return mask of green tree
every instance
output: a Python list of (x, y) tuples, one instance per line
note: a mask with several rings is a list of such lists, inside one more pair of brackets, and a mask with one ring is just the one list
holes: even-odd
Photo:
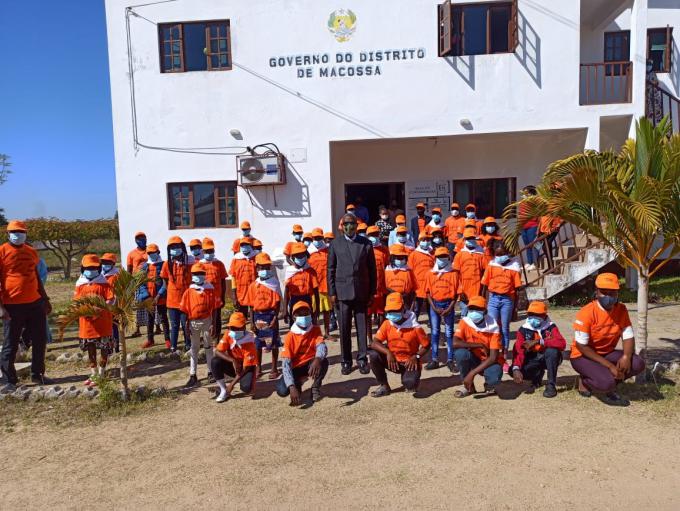
[[(11, 164), (9, 160), (9, 156), (5, 154), (0, 154), (0, 185), (4, 184), (7, 181), (8, 175), (12, 173)], [(7, 225), (8, 221), (4, 213), (4, 208), (0, 208), (0, 225)]]
[(37, 218), (27, 220), (28, 234), (31, 240), (41, 242), (45, 248), (55, 255), (62, 265), (64, 278), (70, 279), (73, 260), (86, 252), (92, 241), (100, 239), (112, 239), (119, 238), (118, 221), (110, 219), (104, 219), (85, 221), (81, 220), (67, 221), (54, 218)]
[(114, 298), (113, 303), (108, 303), (101, 296), (88, 296), (73, 300), (69, 305), (65, 313), (57, 320), (62, 338), (65, 328), (77, 321), (82, 317), (90, 317), (97, 316), (105, 312), (111, 313), (114, 321), (119, 326), (120, 356), (120, 376), (125, 398), (129, 398), (129, 391), (127, 367), (127, 352), (126, 335), (130, 327), (135, 324), (137, 310), (151, 310), (153, 306), (153, 301), (150, 297), (142, 302), (136, 301), (137, 289), (149, 282), (146, 272), (141, 270), (132, 274), (121, 268), (118, 278), (114, 280), (112, 286)]
[(636, 140), (628, 139), (618, 152), (607, 151), (603, 152), (588, 151), (552, 163), (537, 188), (538, 194), (521, 200), (505, 209), (506, 221), (519, 210), (514, 229), (507, 234), (506, 242), (516, 248), (522, 225), (529, 219), (540, 216), (559, 217), (601, 240), (615, 253), (620, 264), (635, 269), (638, 276), (637, 304), (638, 318), (636, 337), (646, 358), (648, 334), (648, 292), (650, 279), (680, 252), (680, 134), (672, 135), (667, 117), (655, 127), (643, 116), (636, 125)]

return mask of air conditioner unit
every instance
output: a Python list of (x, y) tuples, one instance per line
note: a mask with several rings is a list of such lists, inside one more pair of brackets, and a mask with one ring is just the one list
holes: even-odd
[(279, 154), (278, 155), (258, 156), (237, 156), (237, 165), (239, 185), (243, 187), (280, 185), (286, 183), (285, 164), (285, 159), (283, 155)]

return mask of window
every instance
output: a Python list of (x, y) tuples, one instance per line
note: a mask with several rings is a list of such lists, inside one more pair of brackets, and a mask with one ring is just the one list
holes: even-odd
[(656, 72), (667, 73), (671, 72), (672, 60), (671, 62), (673, 44), (672, 27), (665, 27), (667, 28), (648, 29), (647, 36), (647, 58), (653, 62), (652, 70)]
[(514, 52), (517, 45), (517, 1), (507, 2), (475, 3), (454, 5), (448, 0), (438, 7), (439, 41), (439, 56), (448, 56), (475, 55)]
[[(630, 62), (630, 31), (604, 32), (604, 62)], [(605, 75), (610, 76), (617, 76), (624, 74), (622, 65), (605, 66)]]
[(160, 61), (161, 72), (165, 73), (195, 71), (216, 70), (228, 70), (232, 69), (231, 58), (230, 29), (230, 20), (217, 21), (163, 24), (159, 25)]
[(501, 218), (505, 208), (516, 199), (516, 178), (500, 178), (496, 179), (453, 180), (453, 202), (459, 203), (463, 208), (465, 204), (474, 203), (477, 207), (477, 218), (483, 218), (489, 216), (496, 218)]
[(172, 183), (168, 184), (168, 196), (170, 225), (170, 229), (199, 228), (232, 227), (238, 226), (238, 209), (237, 204), (236, 181), (226, 182)]

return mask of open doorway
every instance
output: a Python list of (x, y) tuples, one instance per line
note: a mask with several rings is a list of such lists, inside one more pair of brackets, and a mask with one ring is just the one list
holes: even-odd
[(384, 206), (388, 208), (394, 203), (400, 211), (404, 211), (405, 201), (405, 189), (404, 182), (396, 182), (392, 183), (351, 184), (345, 184), (345, 204), (360, 202), (356, 199), (361, 199), (361, 203), (368, 209), (369, 215), (369, 225), (374, 224), (379, 218), (379, 207)]

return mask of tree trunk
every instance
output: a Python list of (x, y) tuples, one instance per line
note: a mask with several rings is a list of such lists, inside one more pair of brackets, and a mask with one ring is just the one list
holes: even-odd
[(125, 397), (125, 400), (129, 399), (128, 375), (127, 374), (127, 350), (125, 333), (125, 329), (119, 326), (120, 359), (119, 363), (120, 365), (120, 372), (121, 384), (122, 384)]
[[(640, 354), (647, 365), (648, 332), (647, 328), (648, 324), (648, 312), (649, 268), (642, 268), (638, 273), (637, 305), (638, 313), (638, 326), (636, 336), (636, 341), (640, 347)], [(645, 374), (644, 372), (638, 377), (638, 381), (645, 382)]]
[(64, 269), (63, 267), (64, 278), (68, 280), (69, 279), (71, 278), (71, 273), (72, 261), (70, 257), (66, 257), (64, 261)]

